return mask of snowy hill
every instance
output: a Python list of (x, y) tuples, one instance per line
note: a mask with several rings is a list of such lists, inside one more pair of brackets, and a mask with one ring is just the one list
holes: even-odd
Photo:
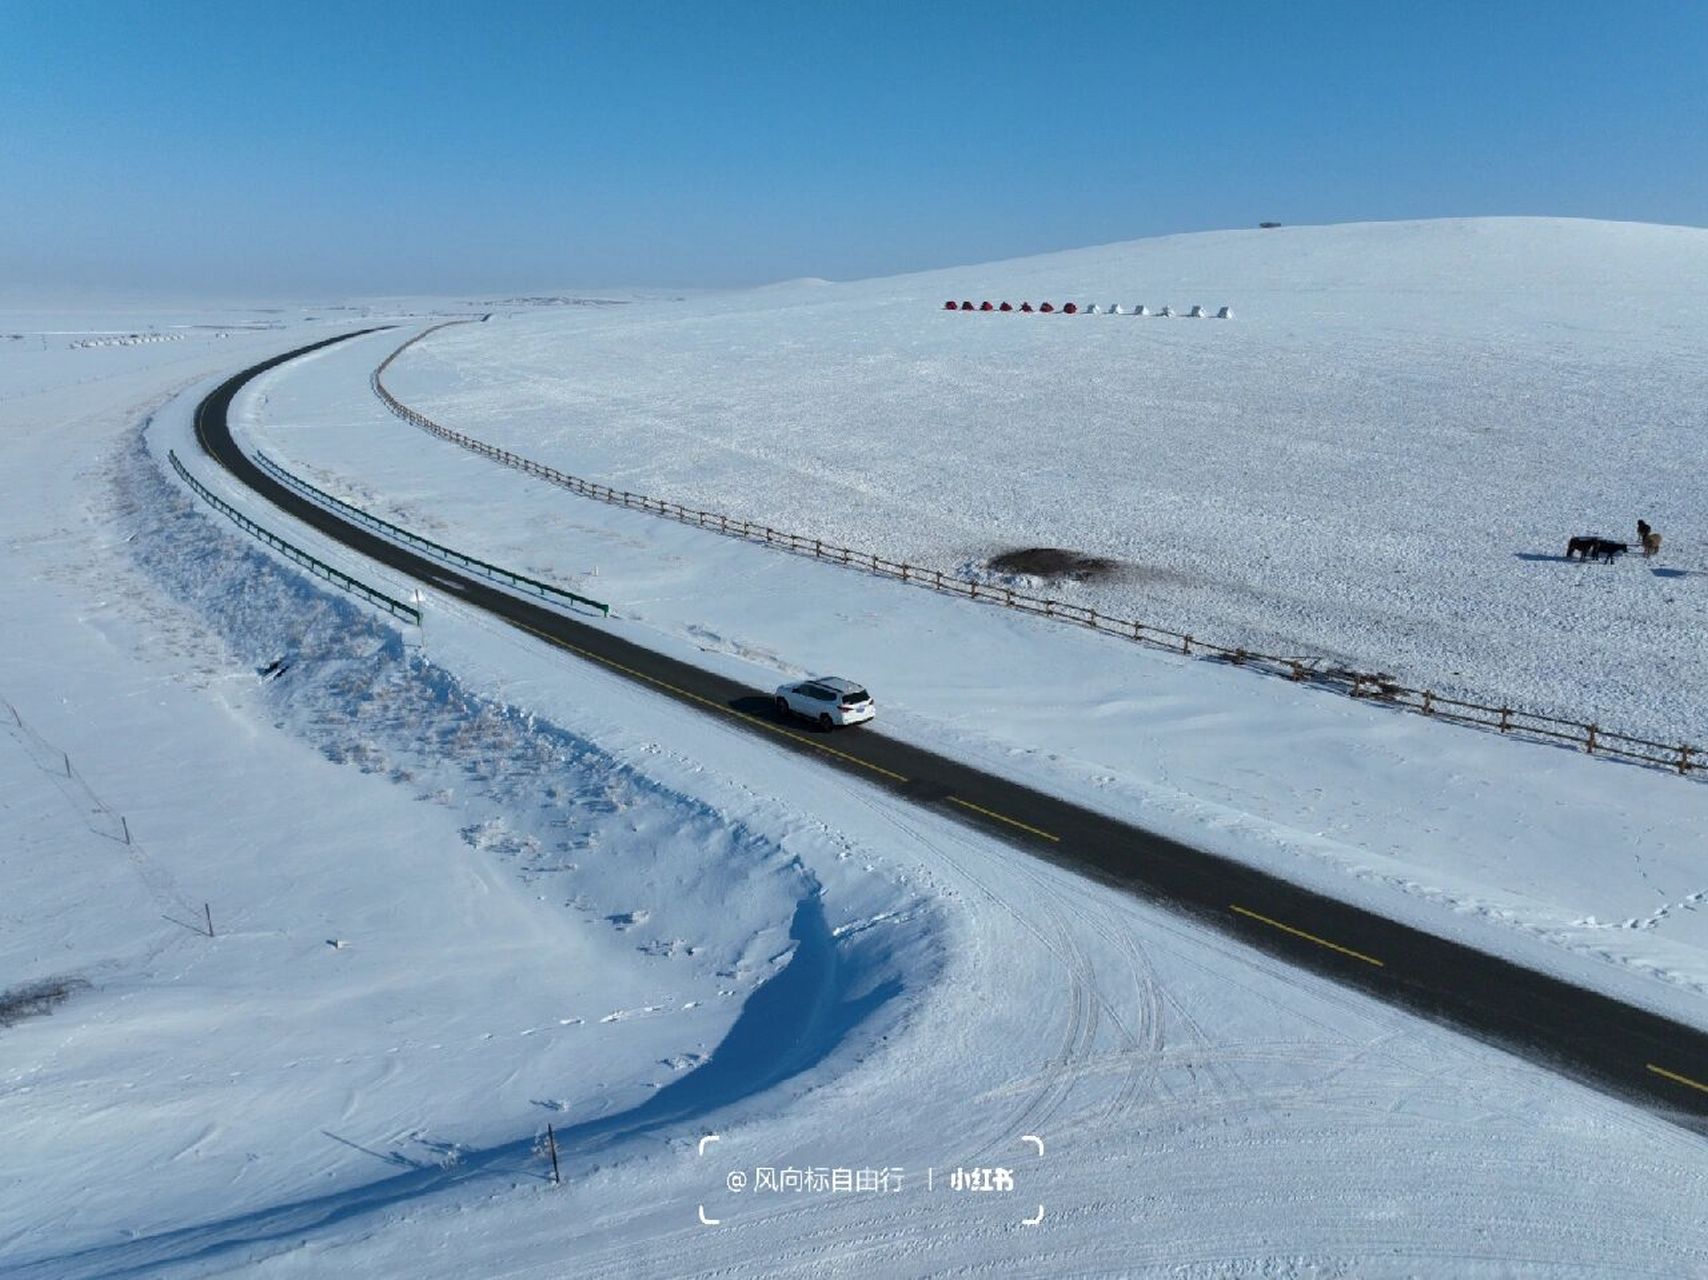
[[(416, 588), (267, 509), (198, 452), (190, 420), (200, 396), (239, 367), (370, 320), (401, 325), (279, 367), (237, 398), (239, 436), (343, 496), (462, 549), (611, 599), (602, 627), (755, 685), (830, 666), (870, 680), (883, 708), (877, 727), (1686, 1021), (1708, 1022), (1708, 915), (1700, 911), (1708, 786), (1446, 725), (922, 591), (570, 495), (405, 426), (374, 399), (368, 375), (427, 315), (373, 309), (4, 320), (0, 413), (17, 490), (0, 523), (0, 832), (0, 1002), (57, 981), (64, 1002), (0, 1024), (0, 1275), (816, 1275), (860, 1265), (875, 1273), (1326, 1275), (1692, 1274), (1708, 1267), (1701, 1137), (1660, 1117), (1317, 977), (541, 645), (427, 585), (423, 629), (403, 629), (285, 564), (194, 500), (161, 461), (169, 447), (224, 498), (338, 566), (399, 594)], [(1327, 643), (1339, 633), (1567, 698), (1613, 696), (1614, 640), (1588, 626), (1644, 630), (1651, 566), (1526, 562), (1504, 545), (1568, 481), (1596, 511), (1635, 492), (1629, 449), (1536, 447), (1534, 493), (1444, 462), (1521, 471), (1541, 435), (1474, 431), (1481, 405), (1600, 405), (1609, 430), (1637, 430), (1602, 375), (1670, 421), (1690, 412), (1693, 231), (1508, 221), (1191, 236), (895, 280), (578, 307), (556, 293), (431, 337), (394, 366), (396, 388), (454, 425), (582, 472), (961, 565), (1022, 539), (1108, 549), (1134, 565), (1116, 599)], [(1070, 296), (1233, 307), (1234, 321), (943, 315), (944, 296)], [(902, 1170), (896, 1193), (738, 1193), (728, 1174), (794, 1166)], [(1568, 584), (1585, 623), (1554, 636), (1499, 595), (1514, 567)], [(955, 1195), (944, 1176), (961, 1164), (1014, 1165), (1013, 1195)], [(82, 337), (181, 327), (182, 341), (90, 348)], [(1691, 536), (1653, 501), (1672, 567)], [(565, 1185), (549, 1184), (545, 1126), (560, 1139)], [(1637, 647), (1617, 660), (1660, 680), (1660, 659)], [(1398, 458), (1435, 488), (1387, 474)], [(1407, 410), (1410, 432), (1369, 428)], [(1633, 684), (1628, 711), (1660, 705)]]
[[(1700, 388), (1708, 383), (1708, 230), (1516, 218), (1271, 229), (1181, 236), (848, 285), (812, 285), (608, 312), (528, 316), (441, 333), (394, 366), (393, 390), (434, 418), (572, 473), (950, 571), (976, 569), (993, 551), (1046, 544), (1112, 557), (1128, 568), (1118, 581), (1060, 591), (1103, 612), (1272, 652), (1328, 654), (1426, 686), (1680, 740), (1708, 729), (1708, 688), (1696, 677), (1708, 656), (1708, 537), (1693, 486), (1705, 457)], [(1635, 545), (1639, 517), (1662, 531), (1662, 556), (1603, 567), (1561, 563), (1568, 537), (1588, 530)], [(1163, 307), (1177, 317), (945, 314), (944, 298)], [(1192, 303), (1233, 306), (1232, 321), (1184, 318)]]

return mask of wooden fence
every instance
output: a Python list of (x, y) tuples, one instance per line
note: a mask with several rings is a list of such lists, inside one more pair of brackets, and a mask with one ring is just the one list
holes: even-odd
[(409, 347), (459, 319), (432, 326), (399, 346), (372, 372), (372, 390), (392, 413), (415, 426), (473, 452), (586, 497), (645, 512), (949, 594), (1075, 624), (1158, 649), (1244, 667), (1433, 718), (1576, 748), (1591, 754), (1664, 769), (1693, 778), (1708, 777), (1703, 750), (1687, 744), (1669, 744), (1587, 723), (1501, 706), (1463, 700), (1404, 686), (1381, 672), (1359, 672), (1314, 656), (1280, 656), (1216, 643), (1135, 620), (1117, 618), (1088, 607), (977, 582), (797, 534), (581, 479), (440, 425), (396, 399), (382, 382), (386, 369)]

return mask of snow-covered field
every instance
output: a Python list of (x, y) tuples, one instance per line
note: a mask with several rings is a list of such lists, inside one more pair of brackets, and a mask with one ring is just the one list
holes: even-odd
[[(368, 373), (402, 338), (389, 332), (362, 339), (271, 373), (237, 404), (237, 419), (255, 445), (330, 491), (456, 547), (612, 602), (619, 625), (649, 644), (674, 645), (761, 688), (814, 669), (848, 671), (877, 690), (886, 726), (951, 753), (1415, 923), (1659, 1006), (1700, 1023), (1708, 979), (1708, 885), (1698, 852), (1708, 841), (1708, 789), (1670, 776), (1361, 706), (1320, 691), (1133, 647), (1110, 637), (933, 594), (579, 498), (415, 430), (390, 416), (367, 389)], [(473, 332), (496, 351), (506, 330), (545, 326), (544, 319), (499, 320), (443, 330), (410, 349), (392, 370)], [(611, 325), (633, 326), (640, 307), (601, 312)], [(1135, 317), (1060, 317), (1091, 325)], [(969, 315), (968, 324), (1033, 320)]]
[[(331, 331), (295, 312), (275, 332), (41, 353), (36, 365), (0, 364), (0, 423), (17, 486), (0, 522), (0, 692), (18, 712), (0, 731), (0, 991), (49, 976), (86, 980), (53, 1012), (0, 1028), (0, 1274), (638, 1274), (1679, 1275), (1708, 1270), (1702, 1139), (1536, 1068), (1261, 957), (552, 652), (429, 591), (425, 629), (406, 633), (273, 561), (161, 472), (167, 447), (251, 515), (370, 582), (408, 589), (235, 490), (189, 443), (189, 411), (219, 375)], [(316, 481), (444, 540), (613, 601), (613, 628), (752, 680), (838, 665), (878, 687), (884, 727), (1703, 1023), (1708, 941), (1699, 926), (1708, 790), (1657, 774), (1469, 733), (886, 583), (569, 497), (406, 428), (372, 401), (365, 375), (407, 329), (337, 347), (267, 376), (236, 408), (251, 440)], [(903, 1170), (896, 1192), (729, 1192), (731, 1172), (787, 1167)], [(486, 336), (640, 326), (651, 302), (494, 319)], [(1015, 1192), (955, 1192), (945, 1179), (968, 1164), (1012, 1167)], [(536, 1143), (554, 1124), (567, 1185), (552, 1189)], [(793, 295), (778, 290), (691, 306), (757, 310)]]
[[(410, 351), (388, 375), (394, 393), (435, 420), (584, 477), (951, 572), (1013, 547), (1058, 546), (1113, 557), (1129, 567), (1122, 581), (1061, 591), (1106, 613), (1276, 654), (1327, 654), (1425, 686), (1680, 742), (1708, 734), (1708, 534), (1697, 489), (1704, 460), (1701, 388), (1708, 384), (1708, 230), (1544, 219), (1486, 219), (1193, 234), (865, 283), (782, 287), (716, 300), (548, 314), (449, 330)], [(946, 298), (1170, 305), (1177, 317), (945, 314)], [(1587, 530), (1634, 544), (1639, 517), (1663, 533), (1662, 557), (1591, 568), (1562, 562), (1568, 537)], [(1190, 303), (1233, 306), (1232, 322), (1184, 318)]]

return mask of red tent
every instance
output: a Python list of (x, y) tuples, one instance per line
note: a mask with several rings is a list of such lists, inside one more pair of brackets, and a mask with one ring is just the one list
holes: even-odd
[(960, 310), (965, 311), (971, 311), (974, 309), (973, 304), (969, 301), (964, 300), (960, 304)]
[(1030, 313), (1034, 311), (1033, 306), (1027, 301), (1023, 301), (1020, 308), (1022, 312)]
[(944, 302), (944, 309), (953, 311), (958, 309), (956, 303), (952, 300)]
[(999, 305), (998, 310), (1004, 312), (1010, 312), (1014, 309), (1009, 302), (1005, 301)]
[(1062, 309), (1064, 314), (1075, 314), (1078, 310), (1077, 304), (1071, 302), (1064, 305)]
[(1039, 310), (1042, 313), (1052, 313), (1055, 309), (1052, 303), (1045, 302), (1040, 305)]
[(981, 302), (979, 309), (982, 312), (987, 312), (995, 310), (994, 306), (990, 301), (986, 300), (986, 301)]

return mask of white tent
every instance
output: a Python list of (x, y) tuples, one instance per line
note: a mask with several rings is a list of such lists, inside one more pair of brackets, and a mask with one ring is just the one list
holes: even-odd
[(1202, 305), (1193, 304), (1188, 313), (1188, 318), (1203, 318), (1205, 314)]
[(1113, 304), (1109, 309), (1109, 314), (1116, 315), (1124, 314), (1124, 310), (1120, 304)]
[(1219, 310), (1216, 318), (1223, 319), (1232, 319), (1231, 307), (1227, 305), (1223, 305)]
[(1101, 307), (1097, 304), (1091, 304), (1087, 309), (1087, 314), (1094, 315), (1101, 314)]
[(1145, 316), (1149, 314), (1145, 304), (1136, 304), (1132, 313), (1136, 316)]

